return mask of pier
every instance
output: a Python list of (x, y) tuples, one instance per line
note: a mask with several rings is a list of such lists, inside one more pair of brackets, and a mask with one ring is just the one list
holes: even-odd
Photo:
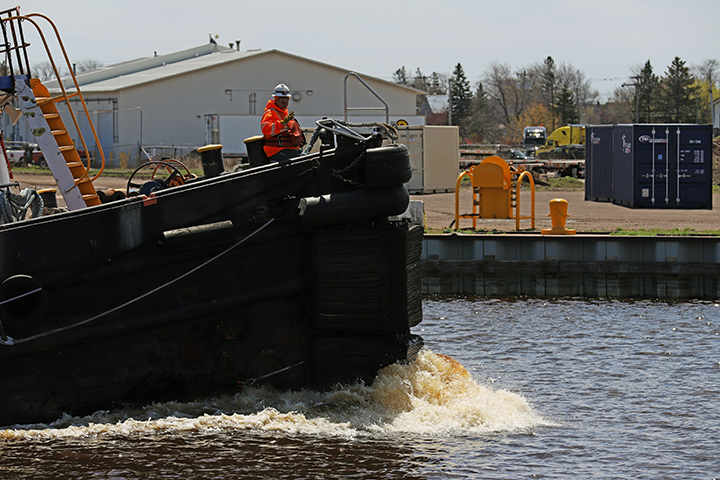
[(684, 300), (691, 299), (715, 300), (720, 298), (720, 238), (712, 236), (671, 237), (667, 236), (615, 236), (599, 234), (564, 236), (549, 236), (537, 234), (498, 234), (476, 235), (448, 234), (426, 234), (423, 245), (423, 294), (485, 296), (489, 297), (526, 296), (540, 298), (570, 297), (660, 299)]

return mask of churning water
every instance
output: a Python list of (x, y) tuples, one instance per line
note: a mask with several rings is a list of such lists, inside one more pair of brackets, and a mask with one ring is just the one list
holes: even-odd
[(436, 479), (445, 478), (687, 478), (707, 479), (720, 478), (720, 305), (708, 302), (668, 303), (650, 302), (451, 299), (424, 301), (424, 320), (419, 328), (428, 348), (411, 365), (394, 365), (383, 370), (372, 386), (356, 385), (322, 393), (309, 391), (292, 393), (250, 388), (236, 395), (191, 402), (150, 405), (142, 409), (99, 413), (87, 418), (62, 418), (52, 425), (19, 426), (0, 432), (0, 478), (186, 479), (233, 478), (265, 479), (284, 478)]

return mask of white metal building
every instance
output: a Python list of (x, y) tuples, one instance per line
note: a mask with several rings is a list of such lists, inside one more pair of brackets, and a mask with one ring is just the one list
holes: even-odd
[[(275, 84), (286, 83), (294, 94), (288, 109), (295, 111), (302, 128), (314, 128), (316, 120), (323, 117), (344, 119), (347, 110), (349, 122), (386, 121), (385, 107), (355, 76), (340, 68), (276, 50), (240, 51), (214, 44), (209, 44), (175, 53), (130, 61), (78, 75), (78, 80), (106, 155), (111, 164), (134, 165), (140, 160), (140, 147), (168, 146), (194, 148), (211, 143), (222, 143), (224, 155), (245, 154), (244, 138), (260, 134), (259, 122)], [(412, 125), (424, 125), (424, 118), (416, 112), (416, 95), (424, 92), (360, 74), (361, 78), (387, 103), (390, 121), (405, 120)], [(47, 85), (53, 95), (60, 92), (58, 82), (52, 82)], [(86, 138), (93, 138), (85, 133), (87, 125), (80, 125)], [(369, 106), (376, 110), (360, 110)]]

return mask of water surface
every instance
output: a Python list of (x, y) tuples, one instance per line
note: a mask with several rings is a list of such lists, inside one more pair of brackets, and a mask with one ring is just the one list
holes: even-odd
[(372, 385), (344, 386), (329, 392), (277, 392), (262, 388), (249, 388), (236, 395), (101, 413), (86, 418), (65, 417), (50, 425), (23, 425), (0, 432), (0, 478), (97, 478), (101, 479), (202, 478), (345, 478), (377, 479), (416, 478), (720, 478), (720, 306), (711, 302), (666, 303), (652, 302), (443, 299), (424, 301), (424, 322), (415, 330), (425, 338), (427, 348), (414, 364), (388, 366)]

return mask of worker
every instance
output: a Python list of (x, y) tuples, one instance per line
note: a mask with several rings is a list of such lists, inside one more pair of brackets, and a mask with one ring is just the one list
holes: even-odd
[(305, 142), (305, 138), (295, 117), (294, 111), (288, 111), (287, 109), (291, 95), (288, 87), (284, 84), (277, 84), (271, 98), (267, 103), (261, 122), (261, 130), (265, 140), (264, 149), (269, 161), (281, 161), (296, 157), (301, 154), (301, 149)]

